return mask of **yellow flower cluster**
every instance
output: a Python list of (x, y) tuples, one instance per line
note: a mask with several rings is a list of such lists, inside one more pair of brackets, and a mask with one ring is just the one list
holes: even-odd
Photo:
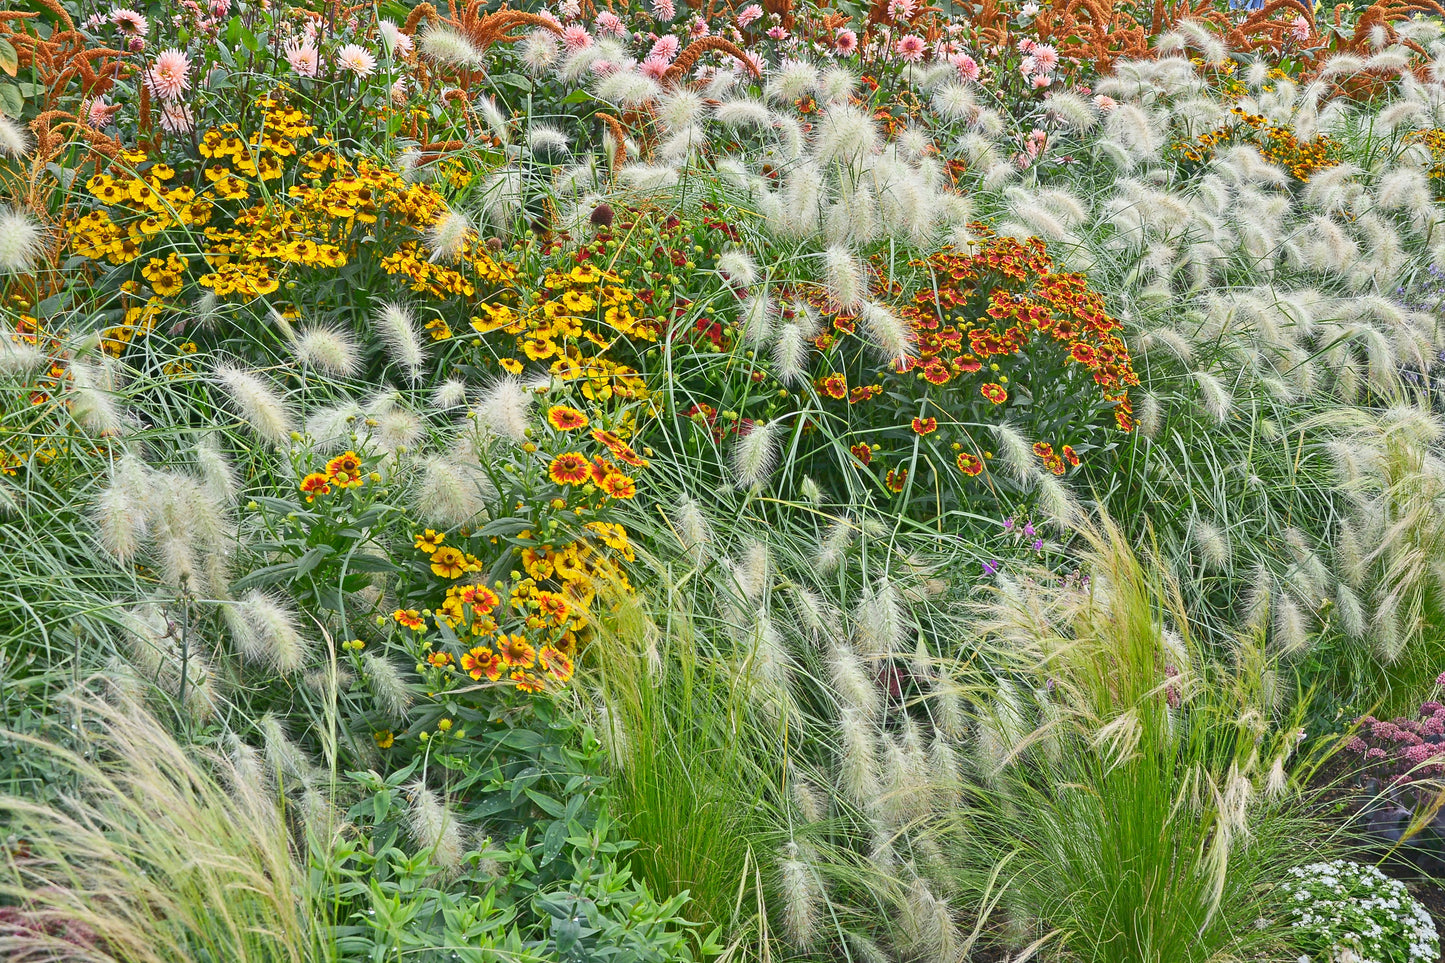
[[(247, 134), (232, 124), (206, 131), (197, 143), (201, 162), (178, 169), (138, 151), (122, 152), (109, 172), (93, 175), (84, 187), (100, 206), (75, 220), (69, 237), (73, 253), (118, 265), (142, 262), (138, 278), (150, 289), (147, 297), (137, 281), (128, 292), (147, 301), (129, 308), (123, 322), (105, 333), (107, 350), (117, 354), (129, 341), (152, 330), (158, 318), (191, 282), (221, 298), (248, 301), (274, 293), (288, 276), (310, 269), (336, 270), (362, 254), (362, 240), (386, 231), (396, 238), (380, 261), (383, 271), (408, 278), (413, 291), (441, 300), (476, 296), (480, 284), (504, 290), (516, 277), (515, 266), (493, 259), (482, 245), (467, 241), (451, 264), (436, 264), (417, 239), (447, 211), (444, 199), (430, 184), (408, 183), (400, 173), (367, 158), (349, 159), (317, 131), (305, 113), (274, 98), (263, 98), (264, 116), (258, 130)], [(450, 336), (444, 323), (431, 329), (434, 337)], [(185, 244), (171, 232), (175, 228), (187, 229)], [(450, 182), (464, 179), (459, 170), (446, 174)], [(193, 243), (197, 233), (204, 239), (198, 251)]]
[(513, 373), (522, 371), (524, 356), (529, 362), (547, 362), (553, 375), (564, 382), (577, 382), (582, 396), (591, 401), (605, 402), (614, 399), (645, 399), (648, 395), (643, 377), (635, 368), (611, 359), (607, 352), (621, 341), (655, 343), (660, 333), (657, 320), (637, 314), (643, 305), (621, 277), (590, 265), (577, 265), (567, 272), (549, 271), (524, 310), (497, 303), (481, 304), (470, 322), (474, 330), (483, 335), (499, 331), (514, 339), (500, 365)]
[[(441, 670), (456, 665), (474, 680), (500, 681), (504, 676), (521, 691), (535, 692), (570, 680), (576, 655), (594, 631), (588, 612), (600, 581), (623, 591), (632, 591), (618, 559), (632, 560), (634, 556), (625, 529), (616, 523), (590, 522), (585, 528), (598, 544), (586, 537), (558, 546), (540, 544), (520, 549), (524, 571), (513, 572), (510, 589), (501, 580), (490, 586), (478, 578), (483, 562), (467, 551), (445, 544), (446, 535), (429, 529), (413, 538), (416, 549), (428, 558), (433, 573), (449, 581), (445, 597), (431, 614), (458, 635), (477, 642), (458, 655), (433, 649), (431, 642), (424, 643), (427, 664)], [(414, 609), (399, 609), (392, 615), (396, 623), (418, 634), (427, 632), (425, 613)], [(518, 537), (522, 542), (533, 542), (533, 532), (523, 530)]]

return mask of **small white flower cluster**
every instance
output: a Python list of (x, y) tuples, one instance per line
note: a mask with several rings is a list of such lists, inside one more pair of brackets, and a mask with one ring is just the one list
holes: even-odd
[(1299, 963), (1436, 963), (1440, 958), (1440, 945), (1434, 922), (1423, 906), (1409, 894), (1404, 884), (1385, 876), (1377, 867), (1341, 860), (1300, 866), (1288, 871), (1292, 879), (1285, 888), (1298, 949), (1306, 951), (1297, 958)]

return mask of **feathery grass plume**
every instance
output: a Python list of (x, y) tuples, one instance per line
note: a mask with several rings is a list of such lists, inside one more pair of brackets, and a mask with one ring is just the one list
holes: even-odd
[(249, 631), (232, 631), (233, 639), (244, 657), (258, 663), (268, 664), (279, 672), (290, 673), (299, 669), (305, 661), (307, 644), (301, 637), (296, 613), (287, 607), (280, 598), (256, 589), (248, 593), (237, 606), (238, 614)]
[(261, 376), (231, 364), (222, 364), (215, 369), (214, 374), (225, 390), (232, 408), (257, 436), (266, 441), (279, 446), (289, 444), (293, 423), (292, 415), (273, 385)]
[(70, 365), (70, 388), (66, 394), (72, 418), (87, 431), (102, 437), (110, 437), (124, 433), (125, 424), (121, 411), (114, 398), (112, 386), (113, 380), (101, 366), (82, 362), (75, 362)]
[(359, 351), (354, 339), (347, 333), (338, 328), (321, 325), (312, 325), (297, 330), (291, 341), (292, 348), (299, 361), (324, 373), (342, 377), (354, 375), (360, 367)]
[(566, 134), (551, 125), (536, 123), (528, 127), (526, 137), (528, 150), (533, 154), (548, 158), (558, 158), (570, 153), (570, 142)]
[(1311, 643), (1305, 615), (1298, 604), (1290, 593), (1281, 591), (1272, 602), (1271, 607), (1273, 626), (1272, 638), (1281, 655), (1292, 656), (1304, 651)]
[(668, 164), (677, 167), (684, 167), (693, 162), (697, 154), (707, 142), (707, 133), (701, 125), (695, 125), (677, 130), (656, 146), (656, 155)]
[(424, 424), (418, 417), (406, 410), (398, 407), (380, 412), (367, 419), (368, 430), (365, 435), (366, 442), (378, 452), (390, 454), (414, 449), (421, 441), (424, 431)]
[(316, 448), (323, 451), (334, 448), (349, 447), (353, 434), (359, 433), (363, 413), (359, 404), (349, 399), (333, 405), (315, 409), (308, 417), (304, 425), (305, 433)]
[(1064, 92), (1055, 92), (1045, 96), (1044, 106), (1049, 116), (1062, 125), (1080, 131), (1088, 130), (1098, 122), (1099, 114), (1093, 105), (1078, 95)]
[(404, 792), (408, 805), (408, 825), (411, 838), (432, 863), (448, 874), (459, 869), (465, 855), (465, 846), (460, 825), (456, 817), (438, 795), (419, 779), (405, 786)]
[(832, 103), (827, 106), (815, 129), (815, 154), (822, 164), (838, 163), (848, 167), (855, 167), (878, 147), (878, 134), (872, 118), (866, 113), (850, 104)]
[(8, 156), (12, 158), (19, 158), (29, 150), (29, 137), (23, 128), (7, 116), (0, 115), (0, 156)]
[(838, 569), (853, 541), (854, 527), (846, 517), (834, 519), (829, 525), (819, 546), (814, 562), (816, 570), (823, 575), (830, 575)]
[(915, 353), (916, 341), (913, 330), (885, 307), (872, 301), (864, 301), (858, 314), (869, 342), (878, 352), (883, 361), (889, 363), (910, 357)]
[(864, 663), (850, 647), (835, 641), (829, 646), (826, 659), (831, 686), (844, 708), (855, 710), (861, 717), (871, 720), (877, 720), (882, 710), (882, 695), (867, 672)]
[(823, 253), (824, 267), (824, 289), (831, 306), (842, 312), (854, 312), (861, 304), (865, 294), (864, 270), (850, 249), (840, 243), (828, 246)]
[(799, 485), (799, 494), (803, 501), (816, 506), (823, 504), (826, 499), (825, 493), (816, 481), (810, 476), (804, 475)]
[(457, 408), (465, 405), (467, 401), (467, 384), (461, 379), (447, 379), (435, 388), (432, 394), (432, 404), (434, 408), (445, 411)]
[(836, 635), (841, 633), (841, 624), (837, 610), (820, 596), (805, 586), (794, 583), (788, 586), (792, 609), (796, 616), (796, 624), (802, 634), (814, 642), (818, 642), (827, 635)]
[(1342, 632), (1349, 638), (1358, 639), (1364, 636), (1367, 626), (1365, 611), (1359, 598), (1349, 585), (1342, 581), (1335, 586), (1335, 620)]
[(844, 705), (840, 709), (838, 730), (840, 734), (839, 769), (838, 784), (848, 798), (856, 805), (866, 811), (876, 805), (879, 789), (874, 733), (877, 727), (860, 709)]
[(531, 408), (535, 400), (535, 395), (520, 378), (509, 376), (497, 380), (488, 387), (481, 400), (472, 410), (479, 424), (492, 435), (519, 444), (525, 443), (530, 425)]
[(1142, 391), (1138, 396), (1136, 402), (1136, 419), (1139, 431), (1145, 438), (1154, 439), (1163, 425), (1164, 413), (1163, 403), (1157, 394)]
[(48, 363), (48, 357), (38, 347), (21, 338), (9, 327), (0, 324), (0, 376), (24, 376)]
[(703, 98), (697, 92), (684, 88), (680, 88), (667, 92), (659, 98), (654, 108), (658, 122), (668, 131), (674, 131), (691, 126), (704, 119), (708, 108)]
[(226, 732), (223, 741), (227, 748), (225, 756), (230, 765), (227, 773), (231, 797), (249, 810), (275, 805), (269, 795), (274, 789), (269, 780), (264, 763), (259, 752), (253, 747), (245, 743), (233, 732)]
[(1230, 391), (1216, 375), (1202, 371), (1195, 371), (1189, 376), (1198, 386), (1203, 409), (1216, 423), (1222, 424), (1228, 419), (1232, 409), (1233, 400)]
[(225, 602), (219, 609), (223, 623), (235, 649), (243, 658), (258, 664), (270, 664), (270, 649), (261, 639), (255, 627), (247, 617), (246, 602)]
[(156, 604), (146, 603), (123, 610), (119, 613), (118, 624), (122, 628), (127, 660), (124, 664), (135, 669), (148, 680), (170, 690), (174, 671), (173, 658), (175, 647), (175, 626)]
[(738, 559), (729, 562), (734, 581), (742, 597), (748, 601), (761, 602), (772, 584), (773, 563), (766, 544), (757, 540), (747, 540)]
[(1040, 472), (1038, 460), (1033, 451), (1032, 445), (1019, 430), (1010, 424), (1002, 422), (993, 426), (993, 432), (998, 444), (1000, 462), (1020, 481), (1026, 482), (1037, 477)]
[(433, 25), (422, 34), (418, 47), (422, 56), (445, 66), (456, 67), (467, 69), (479, 69), (485, 65), (485, 56), (467, 38), (457, 31), (441, 25)]
[(1154, 158), (1162, 145), (1156, 119), (1138, 105), (1131, 103), (1121, 103), (1106, 115), (1104, 122), (1105, 133), (1108, 140), (1126, 152), (1134, 162)]
[(884, 794), (880, 799), (878, 808), (890, 827), (906, 828), (931, 808), (931, 790), (928, 767), (928, 758), (917, 723), (905, 713), (901, 733), (897, 736), (881, 734), (881, 747), (886, 783)]
[(819, 70), (812, 64), (804, 60), (788, 59), (768, 72), (768, 79), (765, 85), (765, 96), (771, 100), (781, 102), (788, 105), (814, 91), (819, 83)]
[(973, 115), (977, 108), (973, 92), (969, 87), (958, 83), (948, 83), (936, 89), (932, 95), (931, 104), (934, 111), (947, 120), (954, 121), (969, 119)]
[(741, 666), (747, 682), (746, 690), (758, 711), (773, 725), (780, 725), (785, 720), (797, 720), (799, 709), (789, 687), (793, 659), (783, 643), (776, 625), (766, 612), (757, 612), (749, 629), (744, 647), (745, 656)]
[(947, 903), (936, 896), (923, 877), (915, 875), (909, 886), (904, 904), (901, 922), (905, 945), (911, 953), (923, 959), (943, 963), (959, 958), (961, 937)]
[(264, 752), (268, 768), (285, 792), (294, 786), (303, 785), (311, 780), (313, 767), (303, 752), (288, 736), (280, 720), (272, 712), (267, 712), (256, 722), (262, 736)]
[(382, 302), (372, 320), (372, 329), (379, 338), (390, 359), (404, 369), (410, 379), (414, 381), (418, 378), (425, 361), (424, 347), (412, 313), (406, 305), (396, 302)]
[(827, 192), (825, 181), (818, 167), (810, 161), (803, 160), (796, 163), (788, 171), (782, 196), (783, 212), (783, 223), (790, 235), (796, 237), (808, 237), (819, 230)]
[(1067, 528), (1081, 517), (1082, 509), (1066, 483), (1051, 473), (1039, 472), (1034, 476), (1039, 508), (1056, 527)]
[(1146, 355), (1161, 347), (1167, 350), (1179, 360), (1188, 364), (1193, 358), (1193, 344), (1183, 335), (1172, 327), (1158, 327), (1141, 334), (1138, 341), (1139, 351)]
[(716, 269), (727, 280), (740, 287), (746, 288), (757, 282), (760, 277), (758, 265), (751, 255), (744, 249), (737, 247), (729, 247), (718, 255), (716, 261)]
[(202, 482), (183, 472), (158, 472), (151, 475), (154, 492), (150, 525), (158, 553), (160, 573), (163, 581), (187, 595), (200, 595), (206, 591), (206, 578), (197, 563), (197, 552), (215, 553), (232, 536), (222, 503), (212, 497)]
[(850, 241), (863, 244), (877, 237), (881, 227), (875, 195), (868, 186), (859, 183), (848, 186), (841, 197), (828, 210), (824, 226), (825, 237), (833, 244), (844, 244)]
[(842, 66), (834, 66), (823, 71), (819, 79), (818, 88), (819, 99), (828, 104), (844, 103), (852, 99), (859, 80), (851, 70)]
[(796, 774), (795, 770), (790, 767), (790, 777), (788, 781), (789, 794), (794, 806), (806, 824), (817, 823), (826, 817), (828, 809), (827, 798), (808, 779)]
[(1274, 591), (1273, 579), (1267, 568), (1261, 563), (1254, 567), (1251, 579), (1247, 582), (1248, 588), (1244, 603), (1244, 624), (1255, 631), (1264, 631), (1272, 607)]
[(713, 119), (723, 126), (731, 128), (751, 127), (767, 128), (771, 122), (771, 113), (763, 102), (749, 98), (735, 98), (723, 101), (714, 109)]
[(208, 494), (219, 505), (234, 505), (240, 490), (240, 482), (235, 469), (222, 450), (218, 439), (213, 435), (207, 435), (198, 442), (193, 451)]
[[(656, 99), (661, 94), (661, 87), (649, 77), (635, 70), (618, 69), (607, 74), (596, 81), (594, 89), (597, 97), (601, 100), (627, 108), (636, 108)], [(717, 115), (721, 118), (721, 107)]]
[[(1354, 525), (1347, 519), (1342, 518), (1338, 524), (1337, 535), (1333, 543), (1334, 557), (1343, 580), (1356, 589), (1361, 589), (1368, 574), (1369, 563), (1360, 538)], [(1338, 449), (1350, 455), (1348, 442), (1341, 442)], [(1345, 483), (1351, 482), (1350, 473), (1346, 473)]]
[(378, 707), (392, 718), (405, 720), (412, 702), (412, 696), (400, 672), (390, 660), (372, 653), (365, 653), (362, 657), (362, 668)]
[(776, 312), (775, 305), (764, 288), (743, 300), (740, 318), (745, 340), (756, 350), (763, 348), (773, 336), (773, 323)]
[(275, 327), (282, 337), (289, 341), (294, 338), (295, 332), (289, 317), (273, 306), (268, 306), (267, 313), (267, 319), (271, 325)]
[(826, 893), (816, 870), (795, 842), (789, 841), (784, 848), (783, 857), (778, 862), (778, 888), (782, 901), (780, 917), (783, 933), (788, 943), (798, 952), (809, 952), (817, 942), (819, 930), (823, 922), (823, 905), (826, 901)]
[(961, 763), (957, 751), (942, 733), (935, 733), (928, 748), (927, 771), (930, 791), (935, 811), (944, 814), (955, 811), (962, 803), (963, 776)]
[(854, 644), (863, 655), (870, 658), (888, 656), (904, 651), (908, 627), (897, 589), (892, 581), (883, 575), (874, 585), (866, 585), (854, 613)]
[(705, 513), (697, 501), (690, 496), (684, 495), (678, 499), (672, 518), (675, 532), (684, 551), (699, 565), (706, 559), (709, 545), (713, 542), (712, 528)]
[(805, 380), (808, 373), (807, 366), (812, 345), (812, 332), (795, 319), (784, 323), (778, 331), (773, 343), (774, 375), (783, 385), (794, 386)]
[(529, 72), (535, 75), (540, 75), (554, 66), (559, 58), (559, 45), (555, 35), (545, 28), (540, 28), (529, 33), (521, 42), (518, 47), (520, 59)]
[(777, 464), (779, 443), (785, 427), (777, 420), (764, 423), (756, 423), (745, 433), (741, 433), (734, 443), (730, 461), (734, 473), (733, 486), (741, 490), (749, 490), (764, 483)]
[(423, 459), (418, 463), (419, 474), (413, 483), (410, 504), (421, 520), (440, 528), (459, 527), (485, 515), (488, 500), (496, 496), (496, 491), (482, 467), (443, 455), (434, 455)]
[(28, 213), (13, 207), (0, 208), (0, 274), (24, 274), (32, 272), (38, 266), (44, 246), (44, 233), (41, 227)]
[(0, 874), (0, 895), (25, 911), (0, 930), (0, 956), (10, 960), (113, 959), (166, 963), (195, 959), (198, 946), (220, 958), (245, 962), (306, 959), (323, 938), (322, 914), (308, 888), (305, 867), (294, 857), (286, 824), (270, 800), (242, 803), (223, 788), (240, 780), (226, 759), (182, 746), (142, 704), (112, 686), (109, 699), (75, 700), (74, 707), (89, 721), (87, 755), (33, 737), (19, 737), (29, 753), (80, 789), (46, 805), (15, 796), (0, 797), (0, 820), (27, 838), (26, 858), (9, 862)]
[(618, 173), (618, 179), (631, 189), (645, 193), (665, 191), (677, 183), (679, 178), (679, 170), (669, 166), (656, 164), (635, 163), (626, 165)]
[(136, 454), (126, 452), (113, 464), (109, 482), (96, 498), (94, 516), (103, 548), (120, 562), (131, 562), (140, 551), (149, 533), (152, 508), (151, 470)]
[(1194, 542), (1199, 552), (1205, 571), (1219, 572), (1227, 569), (1232, 555), (1232, 549), (1227, 532), (1208, 520), (1196, 515), (1192, 525)]
[(432, 251), (428, 261), (450, 263), (456, 261), (464, 251), (475, 230), (470, 218), (463, 212), (445, 207), (428, 230), (426, 236), (426, 244)]

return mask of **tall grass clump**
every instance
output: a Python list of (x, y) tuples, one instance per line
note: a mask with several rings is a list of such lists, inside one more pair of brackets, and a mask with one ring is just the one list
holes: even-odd
[(682, 601), (660, 579), (663, 605), (659, 622), (635, 600), (622, 603), (615, 626), (616, 635), (599, 648), (598, 716), (595, 722), (613, 765), (612, 800), (638, 845), (631, 860), (635, 871), (657, 892), (689, 891), (689, 910), (700, 919), (717, 924), (746, 927), (757, 907), (741, 901), (740, 896), (756, 889), (760, 857), (777, 830), (765, 788), (776, 780), (780, 759), (769, 756), (746, 724), (739, 694), (698, 651), (698, 629)]
[(0, 957), (33, 960), (111, 960), (123, 963), (192, 963), (199, 960), (244, 963), (311, 963), (332, 958), (303, 863), (298, 860), (283, 814), (263, 779), (216, 755), (201, 756), (182, 746), (156, 717), (121, 695), (112, 702), (80, 697), (73, 702), (87, 733), (85, 749), (76, 751), (32, 735), (6, 734), (78, 781), (79, 789), (61, 804), (47, 805), (15, 795), (0, 796), (0, 813), (13, 838), (0, 873), (0, 893), (15, 909), (0, 921)]
[(1017, 948), (1035, 941), (1063, 947), (1073, 957), (1098, 961), (1184, 963), (1277, 952), (1287, 945), (1276, 887), (1309, 849), (1328, 849), (1327, 835), (1313, 823), (1276, 767), (1295, 747), (1301, 706), (1284, 715), (1275, 672), (1254, 639), (1242, 639), (1224, 661), (1210, 661), (1193, 641), (1178, 589), (1158, 560), (1140, 560), (1119, 528), (1106, 520), (1099, 529), (1084, 530), (1083, 579), (1010, 585), (984, 606), (980, 628), (1003, 641), (1016, 656), (994, 696), (981, 698), (980, 729), (1000, 736), (1000, 752), (980, 761), (974, 806), (955, 814), (950, 846), (966, 901), (995, 909), (995, 937)]

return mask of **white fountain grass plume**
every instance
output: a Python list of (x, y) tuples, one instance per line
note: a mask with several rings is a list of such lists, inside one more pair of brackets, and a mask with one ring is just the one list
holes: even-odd
[(297, 361), (322, 373), (338, 377), (348, 377), (356, 374), (360, 367), (359, 348), (353, 336), (338, 327), (317, 324), (304, 326), (293, 331), (290, 343)]
[(417, 465), (418, 474), (411, 486), (410, 505), (420, 520), (439, 528), (449, 528), (467, 524), (486, 514), (489, 501), (496, 497), (496, 489), (480, 465), (453, 455), (439, 454), (420, 459)]
[(482, 67), (485, 62), (485, 57), (465, 36), (454, 30), (440, 25), (426, 29), (420, 40), (419, 51), (422, 56), (445, 66), (475, 69)]
[(786, 429), (780, 421), (773, 421), (755, 425), (734, 442), (730, 462), (733, 472), (733, 486), (743, 490), (753, 489), (763, 484), (776, 466), (779, 455), (779, 446)]
[(380, 304), (372, 318), (372, 329), (380, 340), (389, 358), (404, 370), (408, 378), (413, 381), (417, 379), (425, 362), (425, 354), (423, 344), (410, 308), (399, 302), (388, 301)]
[(8, 156), (12, 158), (19, 158), (29, 151), (30, 139), (25, 129), (7, 116), (0, 115), (0, 156)]
[(810, 852), (791, 840), (786, 845), (777, 866), (779, 892), (782, 897), (781, 914), (782, 931), (789, 944), (798, 952), (807, 952), (818, 942), (820, 930), (824, 923), (824, 905), (827, 901), (826, 892)]
[(488, 386), (479, 402), (472, 410), (478, 424), (489, 434), (517, 444), (524, 443), (531, 425), (531, 408), (535, 401), (535, 393), (517, 376), (507, 376), (498, 379)]
[(12, 207), (2, 207), (0, 211), (0, 274), (26, 274), (38, 268), (45, 244), (45, 235), (37, 221), (26, 212)]
[(252, 662), (267, 666), (283, 673), (295, 672), (302, 667), (310, 644), (301, 637), (298, 614), (282, 597), (255, 589), (237, 603), (223, 605), (222, 612), (240, 656)]
[(389, 659), (374, 653), (365, 653), (362, 658), (363, 671), (379, 708), (394, 720), (405, 720), (413, 700), (412, 695), (400, 671)]
[(404, 788), (407, 810), (409, 834), (423, 855), (447, 876), (460, 870), (466, 851), (466, 846), (458, 819), (442, 799), (421, 780), (417, 779)]
[(854, 311), (860, 306), (865, 295), (864, 269), (852, 251), (844, 245), (834, 243), (823, 251), (824, 271), (824, 290), (832, 306), (839, 311)]

